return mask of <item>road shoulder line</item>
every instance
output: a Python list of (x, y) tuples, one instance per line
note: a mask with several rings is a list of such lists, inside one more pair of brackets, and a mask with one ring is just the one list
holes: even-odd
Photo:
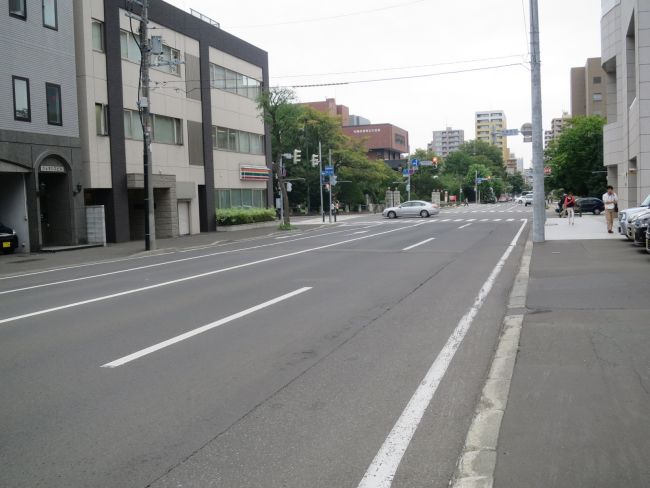
[(506, 407), (520, 339), (521, 330), (524, 318), (530, 267), (533, 244), (530, 238), (526, 243), (520, 264), (520, 268), (511, 291), (507, 308), (507, 315), (504, 317), (500, 339), (471, 424), (453, 477), (450, 483), (451, 488), (489, 488), (493, 486), (497, 457), (497, 446), (501, 424)]

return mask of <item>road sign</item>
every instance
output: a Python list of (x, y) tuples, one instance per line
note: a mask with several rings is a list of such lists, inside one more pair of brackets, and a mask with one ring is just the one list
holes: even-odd
[(334, 174), (334, 167), (332, 166), (326, 166), (324, 169), (325, 175), (330, 176)]
[(434, 166), (434, 162), (429, 160), (424, 160), (420, 162), (420, 166)]
[(485, 181), (487, 180), (484, 178), (476, 178), (475, 181), (476, 184), (480, 184)]
[(406, 177), (407, 176), (409, 176), (410, 172), (410, 170), (408, 169), (403, 169), (402, 171), (402, 175)]
[(407, 174), (411, 175), (415, 174), (416, 170), (414, 169), (409, 169), (408, 171), (409, 173)]
[(411, 160), (411, 164), (414, 168), (415, 167), (419, 166), (420, 162), (420, 161), (416, 159), (412, 159), (414, 160)]
[(500, 135), (505, 136), (514, 136), (519, 135), (519, 129), (506, 129), (501, 131), (500, 130)]

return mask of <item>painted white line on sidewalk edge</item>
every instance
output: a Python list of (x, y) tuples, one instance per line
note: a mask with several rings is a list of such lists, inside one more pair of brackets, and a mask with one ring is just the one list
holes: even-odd
[(141, 350), (100, 366), (106, 368), (113, 368), (118, 367), (159, 350), (190, 338), (202, 333), (238, 319), (275, 304), (296, 296), (312, 289), (312, 287), (304, 287), (294, 291), (262, 303), (203, 326)]
[(410, 250), (427, 243), (432, 241), (436, 239), (434, 238), (430, 238), (402, 249), (402, 251), (406, 251)]
[(354, 238), (280, 255), (218, 269), (202, 273), (160, 283), (85, 300), (36, 311), (11, 317), (0, 319), (0, 324), (2, 324), (48, 313), (120, 297), (183, 282), (214, 275), (230, 271), (303, 254), (369, 238), (400, 231), (417, 226), (422, 224), (415, 224), (417, 225), (408, 226)]
[(418, 426), (439, 385), (473, 321), (485, 301), (504, 265), (514, 248), (527, 223), (524, 222), (516, 234), (481, 288), (471, 308), (460, 320), (457, 326), (438, 355), (418, 387), (367, 470), (357, 488), (389, 488), (404, 454), (413, 437)]

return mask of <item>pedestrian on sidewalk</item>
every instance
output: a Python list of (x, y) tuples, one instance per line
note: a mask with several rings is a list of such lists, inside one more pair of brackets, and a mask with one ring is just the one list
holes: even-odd
[(614, 193), (612, 185), (607, 185), (607, 192), (603, 195), (602, 199), (604, 203), (605, 209), (607, 228), (608, 233), (613, 233), (613, 229), (612, 231), (614, 217), (618, 210), (618, 198), (616, 193)]
[(576, 203), (575, 197), (574, 197), (572, 192), (569, 192), (565, 200), (564, 205), (567, 213), (568, 221), (569, 225), (575, 225), (574, 212), (575, 207)]
[(559, 218), (561, 218), (565, 216), (566, 212), (565, 201), (567, 197), (566, 193), (563, 193), (558, 202), (559, 214)]

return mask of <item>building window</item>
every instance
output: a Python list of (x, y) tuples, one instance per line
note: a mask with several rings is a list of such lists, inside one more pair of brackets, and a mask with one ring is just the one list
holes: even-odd
[(222, 90), (248, 98), (255, 101), (261, 92), (261, 82), (255, 79), (211, 63), (210, 66), (210, 73), (211, 87)]
[(9, 0), (9, 14), (14, 17), (26, 20), (26, 0)]
[(46, 94), (47, 122), (51, 125), (62, 125), (62, 117), (61, 94), (61, 87), (58, 85), (46, 83)]
[(600, 93), (594, 93), (593, 92), (592, 99), (594, 102), (601, 101), (602, 101), (602, 94)]
[(49, 28), (56, 30), (58, 29), (57, 6), (57, 0), (42, 0), (43, 26)]
[(183, 145), (182, 128), (182, 122), (180, 119), (153, 114), (152, 129), (153, 127), (152, 141), (156, 143), (166, 144)]
[(103, 52), (105, 51), (104, 44), (104, 26), (103, 22), (93, 19), (92, 22), (92, 48), (96, 51)]
[(212, 127), (213, 149), (250, 154), (264, 155), (264, 136), (260, 134), (256, 134), (238, 130), (220, 127)]
[(217, 209), (221, 209), (243, 207), (250, 207), (265, 208), (267, 200), (267, 193), (266, 189), (244, 189), (235, 188), (231, 189), (215, 189), (215, 201)]
[(31, 122), (30, 94), (29, 85), (29, 79), (20, 77), (14, 76), (12, 77), (13, 91), (14, 117), (15, 120), (22, 121)]
[(180, 71), (179, 64), (173, 64), (172, 62), (180, 60), (180, 51), (169, 46), (163, 44), (163, 52), (161, 56), (161, 61), (166, 62), (170, 62), (170, 64), (166, 65), (162, 65), (155, 68), (157, 69), (177, 75), (179, 75)]
[(99, 135), (105, 136), (109, 134), (108, 127), (108, 106), (100, 103), (95, 103), (96, 134)]
[(601, 84), (602, 80), (603, 79), (599, 76), (595, 76), (597, 77), (593, 77), (593, 84)]
[(395, 134), (394, 139), (396, 145), (405, 145), (405, 138), (404, 136), (399, 134)]
[(138, 42), (131, 33), (124, 30), (120, 31), (120, 39), (121, 57), (128, 60), (139, 64), (141, 61), (141, 53), (140, 48)]

